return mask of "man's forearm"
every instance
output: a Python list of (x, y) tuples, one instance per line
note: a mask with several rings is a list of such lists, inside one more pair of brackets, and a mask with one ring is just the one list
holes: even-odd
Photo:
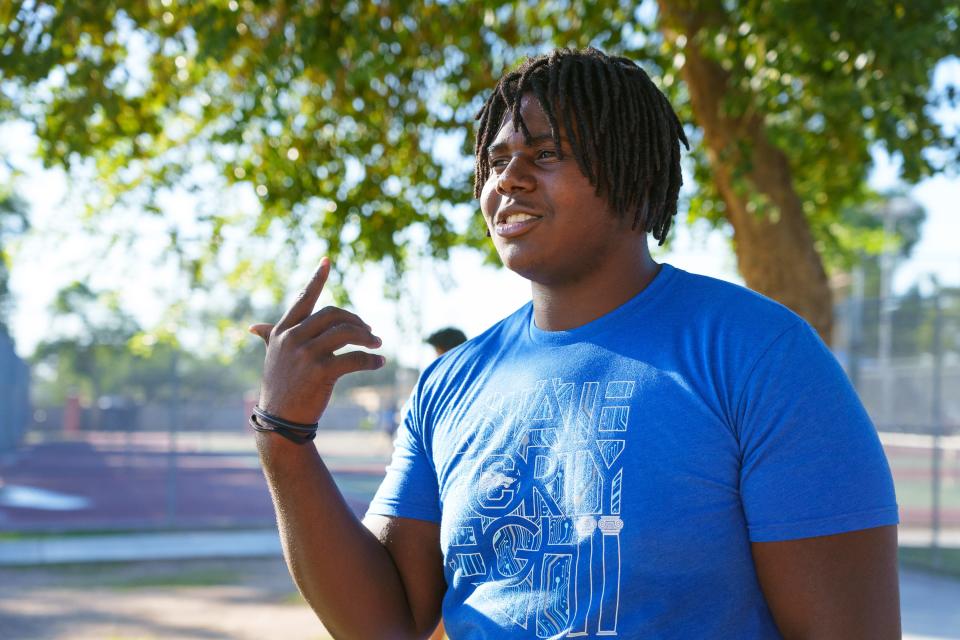
[(335, 637), (352, 638), (407, 638), (416, 636), (415, 625), (400, 577), (388, 551), (351, 511), (315, 448), (310, 445), (296, 445), (275, 434), (257, 432), (256, 437), (261, 461), (274, 502), (284, 554), (292, 575), (303, 596)]

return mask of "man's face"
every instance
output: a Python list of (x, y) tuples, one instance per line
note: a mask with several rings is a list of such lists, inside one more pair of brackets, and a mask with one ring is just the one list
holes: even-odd
[(527, 95), (522, 98), (521, 113), (532, 137), (528, 145), (521, 131), (514, 131), (512, 118), (508, 115), (487, 152), (491, 169), (480, 197), (481, 209), (499, 256), (506, 267), (534, 282), (549, 285), (560, 285), (575, 282), (609, 256), (613, 245), (637, 241), (639, 234), (632, 232), (623, 217), (612, 215), (605, 198), (597, 196), (594, 188), (578, 167), (565, 133), (561, 132), (562, 147), (558, 150), (551, 136), (549, 122), (535, 97)]

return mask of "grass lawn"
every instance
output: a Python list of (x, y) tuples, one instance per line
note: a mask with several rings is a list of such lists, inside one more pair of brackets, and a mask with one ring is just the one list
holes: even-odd
[(929, 548), (909, 547), (900, 547), (898, 554), (900, 561), (906, 566), (938, 573), (954, 577), (960, 578), (960, 548), (943, 548), (935, 550)]

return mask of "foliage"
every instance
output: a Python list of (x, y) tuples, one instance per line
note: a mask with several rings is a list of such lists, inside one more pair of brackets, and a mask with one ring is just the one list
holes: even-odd
[[(357, 2), (337, 3), (165, 2), (20, 2), (13, 5), (0, 38), (6, 57), (4, 73), (16, 99), (16, 114), (34, 121), (44, 162), (71, 167), (90, 157), (106, 188), (89, 206), (96, 210), (127, 194), (145, 198), (144, 207), (158, 214), (157, 192), (173, 185), (196, 189), (190, 167), (206, 162), (218, 168), (220, 188), (237, 183), (252, 185), (263, 209), (251, 232), (262, 235), (279, 225), (293, 242), (305, 234), (318, 234), (345, 264), (391, 258), (399, 269), (405, 256), (402, 232), (413, 223), (427, 229), (430, 247), (441, 258), (458, 239), (443, 210), (446, 204), (463, 201), (468, 193), (466, 172), (444, 171), (430, 155), (439, 138), (469, 117), (446, 106), (449, 81), (461, 91), (476, 92), (489, 81), (480, 63), (461, 54), (454, 40), (458, 23), (475, 24), (480, 9), (464, 7), (454, 11), (402, 2), (392, 7)], [(201, 215), (213, 249), (221, 242), (224, 225), (238, 222), (229, 212), (212, 210)], [(477, 33), (464, 47), (472, 52), (483, 46)], [(426, 34), (431, 46), (421, 46)]]
[[(401, 273), (413, 238), (422, 235), (431, 254), (444, 258), (455, 243), (485, 244), (479, 223), (460, 227), (450, 218), (453, 205), (470, 204), (471, 116), (502, 71), (523, 56), (557, 45), (594, 46), (641, 61), (668, 94), (696, 141), (699, 137), (678, 72), (684, 62), (682, 47), (662, 38), (655, 3), (543, 2), (409, 2), (215, 0), (195, 3), (184, 0), (15, 0), (0, 7), (0, 46), (3, 96), (0, 117), (32, 121), (45, 164), (94, 170), (98, 186), (87, 201), (90, 212), (106, 211), (124, 199), (160, 216), (159, 195), (175, 187), (198, 191), (245, 187), (255, 193), (261, 207), (256, 220), (248, 220), (215, 201), (197, 215), (207, 246), (185, 264), (198, 284), (231, 227), (256, 237), (278, 232), (295, 249), (305, 237), (321, 237), (341, 269), (365, 262), (380, 262)], [(865, 243), (843, 216), (872, 197), (865, 185), (874, 143), (903, 159), (903, 177), (910, 182), (953, 165), (958, 148), (955, 132), (943, 130), (931, 116), (932, 108), (952, 101), (956, 89), (933, 92), (930, 75), (937, 62), (956, 52), (958, 3), (929, 0), (896, 3), (825, 0), (727, 0), (722, 3), (686, 3), (704, 22), (697, 43), (731, 75), (728, 110), (763, 112), (767, 135), (789, 158), (796, 190), (817, 238), (817, 248), (832, 264), (847, 258)], [(689, 216), (723, 224), (724, 212), (703, 149), (695, 147), (692, 156), (695, 190), (688, 201)], [(237, 269), (269, 268), (270, 259), (249, 257)], [(213, 181), (193, 170), (200, 165), (216, 168)]]
[(231, 359), (229, 366), (216, 356), (194, 354), (172, 340), (158, 340), (154, 334), (142, 332), (133, 319), (122, 312), (113, 296), (96, 292), (83, 283), (74, 283), (59, 293), (54, 305), (60, 327), (58, 335), (39, 344), (31, 361), (37, 374), (36, 396), (40, 405), (61, 405), (68, 394), (76, 393), (91, 403), (112, 395), (133, 402), (206, 400), (240, 395), (256, 386), (263, 357), (262, 347), (250, 339)]
[[(75, 282), (59, 292), (53, 305), (58, 327), (56, 335), (40, 343), (31, 359), (36, 375), (36, 397), (40, 406), (60, 406), (68, 395), (77, 394), (86, 402), (117, 401), (121, 404), (178, 401), (204, 401), (238, 398), (257, 387), (262, 368), (263, 344), (249, 336), (235, 344), (197, 352), (186, 347), (164, 330), (144, 331), (118, 306), (115, 295), (94, 291), (85, 283)], [(375, 371), (363, 371), (343, 379), (336, 389), (337, 398), (347, 398), (352, 388), (365, 386), (392, 386), (399, 375), (415, 376), (415, 372), (401, 372), (395, 358), (388, 358), (385, 366)], [(280, 317), (279, 309), (252, 309), (248, 300), (239, 300), (225, 318), (215, 318), (210, 311), (193, 319), (199, 322), (234, 326), (244, 317), (260, 311), (266, 317)]]
[[(762, 113), (766, 135), (788, 157), (795, 190), (817, 240), (817, 248), (828, 265), (840, 266), (864, 248), (855, 212), (874, 198), (865, 184), (872, 165), (871, 148), (876, 144), (902, 161), (902, 178), (911, 183), (938, 171), (956, 168), (959, 150), (957, 131), (944, 128), (931, 116), (937, 107), (956, 107), (956, 86), (947, 86), (935, 91), (930, 82), (937, 62), (956, 54), (960, 4), (929, 0), (907, 3), (779, 0), (772, 2), (725, 2), (721, 5), (677, 2), (668, 3), (695, 7), (703, 22), (696, 43), (729, 74), (726, 108), (730, 114)], [(690, 200), (690, 217), (703, 217), (722, 223), (725, 207), (713, 185), (712, 172), (703, 153), (693, 153), (698, 191)], [(693, 117), (672, 69), (683, 65), (682, 40), (669, 52), (674, 56), (664, 69), (663, 81), (688, 122)], [(766, 203), (756, 200), (754, 207), (759, 214)], [(740, 166), (737, 173), (744, 175), (751, 167)]]
[[(890, 355), (895, 358), (913, 358), (921, 354), (940, 355), (960, 352), (960, 288), (943, 288), (933, 295), (924, 295), (916, 285), (903, 295), (888, 301), (891, 327)], [(863, 300), (862, 317), (859, 339), (862, 355), (869, 358), (878, 357), (880, 352), (880, 325), (883, 321), (881, 307), (884, 303), (880, 298), (867, 297)], [(851, 305), (857, 301), (850, 300)]]
[[(847, 270), (860, 269), (863, 277), (863, 297), (878, 299), (882, 296), (881, 287), (881, 264), (887, 252), (893, 265), (909, 257), (920, 238), (922, 225), (926, 218), (926, 212), (922, 207), (901, 193), (894, 192), (874, 199), (864, 206), (842, 212), (844, 241), (850, 250), (840, 264)], [(885, 219), (885, 215), (891, 215), (889, 221)]]

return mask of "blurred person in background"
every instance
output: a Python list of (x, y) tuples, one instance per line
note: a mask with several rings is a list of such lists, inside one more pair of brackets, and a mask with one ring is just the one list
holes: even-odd
[(439, 330), (429, 335), (425, 341), (434, 348), (436, 356), (438, 357), (465, 342), (467, 339), (465, 335), (460, 329), (450, 327)]
[(358, 316), (334, 306), (312, 311), (331, 267), (324, 258), (300, 298), (277, 323), (250, 327), (268, 343), (257, 417), (253, 422), (291, 573), (308, 602), (336, 638), (428, 638), (442, 614), (450, 638), (546, 638), (615, 636), (629, 638), (900, 638), (896, 552), (898, 515), (890, 471), (873, 426), (843, 372), (809, 324), (783, 306), (737, 286), (653, 261), (646, 235), (664, 243), (677, 210), (683, 129), (666, 98), (634, 62), (592, 50), (558, 50), (529, 60), (500, 80), (478, 114), (475, 191), (486, 227), (504, 266), (531, 282), (532, 302), (425, 369), (406, 408), (387, 475), (361, 524), (347, 506), (314, 446), (305, 446), (339, 376), (384, 365), (382, 356), (364, 351), (338, 352), (348, 344), (376, 350), (382, 343)]

